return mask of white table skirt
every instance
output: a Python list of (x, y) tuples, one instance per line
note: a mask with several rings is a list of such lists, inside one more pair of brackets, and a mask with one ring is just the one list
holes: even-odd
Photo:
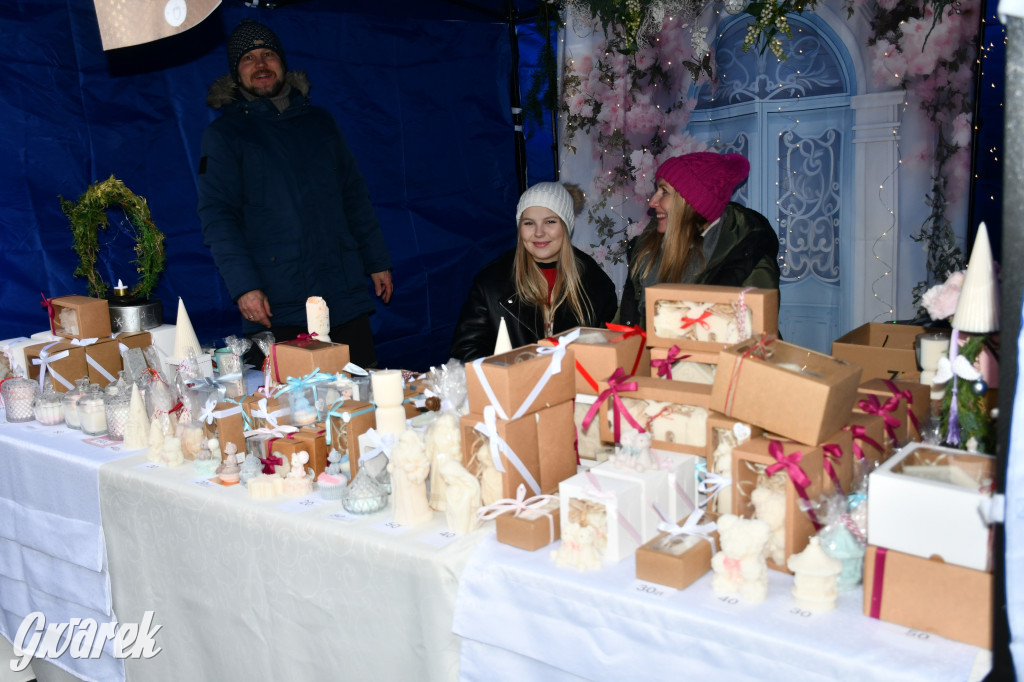
[(443, 548), (426, 542), (448, 528), (441, 513), (431, 523), (394, 536), (381, 528), (390, 511), (348, 522), (328, 518), (342, 506), (334, 501), (298, 514), (280, 509), (284, 499), (252, 500), (241, 485), (202, 487), (193, 482), (192, 467), (146, 469), (143, 455), (112, 463), (101, 470), (100, 491), (116, 609), (123, 620), (137, 622), (147, 610), (154, 611), (154, 623), (162, 625), (155, 642), (164, 650), (151, 660), (127, 660), (127, 675), (130, 682), (203, 679), (220, 681), (349, 679), (354, 680), (454, 680), (458, 677), (459, 639), (450, 632), (458, 577), (482, 531), (457, 539)]
[[(29, 613), (43, 612), (47, 623), (68, 623), (73, 618), (91, 618), (99, 623), (114, 621), (99, 503), (98, 474), (101, 464), (126, 456), (119, 447), (103, 448), (83, 443), (84, 435), (79, 431), (32, 422), (17, 424), (0, 423), (0, 613), (0, 635), (13, 642), (20, 624)], [(68, 653), (51, 662), (84, 680), (124, 680), (124, 663), (113, 658), (113, 645), (108, 641), (99, 659), (74, 659)]]
[(822, 614), (801, 614), (791, 598), (792, 576), (770, 570), (769, 598), (759, 606), (717, 597), (710, 588), (710, 573), (683, 591), (655, 585), (655, 593), (640, 591), (632, 558), (593, 573), (556, 568), (549, 554), (556, 545), (530, 553), (500, 543), (491, 535), (479, 544), (460, 580), (453, 631), (465, 638), (461, 662), (463, 679), (475, 681), (538, 679), (550, 680), (697, 679), (760, 680), (770, 679), (926, 681), (971, 679), (976, 662), (983, 671), (991, 658), (987, 651), (863, 616), (860, 590), (843, 595), (837, 610)]

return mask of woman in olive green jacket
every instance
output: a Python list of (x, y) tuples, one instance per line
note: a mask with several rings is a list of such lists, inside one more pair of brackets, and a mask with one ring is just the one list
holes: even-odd
[(656, 190), (648, 203), (654, 213), (654, 219), (638, 237), (631, 241), (627, 251), (629, 274), (623, 292), (619, 317), (621, 324), (645, 324), (644, 288), (654, 284), (668, 282), (770, 288), (779, 287), (778, 237), (766, 218), (759, 213), (728, 201), (734, 190), (749, 174), (749, 163), (742, 155), (699, 152), (668, 159), (657, 169)]

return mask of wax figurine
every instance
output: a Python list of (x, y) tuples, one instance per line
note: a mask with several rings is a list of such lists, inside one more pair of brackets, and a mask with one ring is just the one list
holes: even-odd
[(481, 491), (481, 501), (483, 505), (489, 505), (503, 498), (502, 474), (494, 466), (488, 439), (482, 436), (477, 442), (472, 457), (477, 461), (477, 477), (480, 481)]
[(458, 534), (465, 534), (478, 527), (477, 511), (480, 507), (480, 484), (476, 477), (463, 467), (459, 461), (450, 459), (442, 465), (440, 474), (445, 483), (446, 515), (449, 529)]
[(309, 453), (306, 451), (299, 451), (292, 454), (290, 462), (290, 469), (285, 479), (285, 493), (291, 495), (305, 495), (312, 492), (312, 478), (306, 474), (305, 466), (309, 460)]
[(425, 452), (423, 444), (416, 432), (412, 430), (402, 432), (393, 448), (387, 469), (391, 476), (394, 521), (402, 525), (416, 526), (433, 520), (433, 514), (427, 498), (426, 483), (430, 467), (430, 461)]
[(750, 498), (755, 510), (755, 518), (765, 521), (771, 529), (771, 534), (766, 548), (766, 555), (771, 558), (774, 563), (781, 566), (785, 560), (786, 477), (784, 473), (780, 472), (771, 477), (765, 476), (759, 476), (758, 486), (752, 491)]
[(445, 480), (441, 471), (444, 464), (449, 461), (461, 461), (461, 441), (459, 423), (452, 413), (444, 413), (426, 431), (426, 453), (430, 460), (430, 507), (437, 511), (446, 511)]
[(712, 569), (714, 573), (712, 588), (716, 594), (737, 594), (745, 600), (754, 603), (763, 602), (767, 595), (768, 579), (764, 552), (771, 531), (767, 523), (756, 519), (744, 519), (731, 514), (724, 514), (717, 521), (720, 540), (720, 550), (712, 558)]

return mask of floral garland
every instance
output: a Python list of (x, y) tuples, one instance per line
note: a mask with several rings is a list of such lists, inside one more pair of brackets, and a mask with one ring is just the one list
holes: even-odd
[(98, 230), (109, 226), (106, 210), (110, 207), (119, 205), (137, 231), (135, 251), (137, 256), (135, 261), (140, 278), (131, 294), (147, 299), (155, 287), (165, 264), (164, 236), (152, 221), (149, 208), (145, 199), (134, 194), (123, 183), (112, 175), (108, 180), (94, 183), (74, 202), (60, 198), (62, 212), (66, 215), (70, 223), (75, 249), (81, 260), (73, 275), (87, 278), (89, 295), (100, 298), (104, 298), (109, 288), (96, 269), (99, 248)]
[(873, 50), (874, 79), (877, 84), (900, 87), (918, 101), (931, 126), (930, 139), (922, 149), (903, 157), (907, 164), (930, 163), (932, 167), (931, 186), (925, 200), (930, 212), (918, 232), (910, 237), (925, 246), (927, 276), (913, 288), (914, 303), (920, 306), (921, 297), (931, 285), (964, 268), (964, 255), (957, 243), (948, 212), (967, 194), (971, 159), (972, 89), (976, 48), (978, 0), (924, 0), (920, 3), (879, 0), (870, 19), (873, 34), (867, 43)]

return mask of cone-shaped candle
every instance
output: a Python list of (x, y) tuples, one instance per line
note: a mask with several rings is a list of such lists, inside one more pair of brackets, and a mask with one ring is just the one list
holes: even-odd
[(174, 350), (173, 358), (180, 359), (187, 358), (190, 350), (198, 357), (202, 354), (201, 348), (182, 299), (179, 296), (179, 302), (177, 314)]
[(125, 429), (124, 446), (125, 450), (136, 450), (146, 448), (149, 443), (150, 422), (137, 385), (133, 384), (129, 408), (128, 420)]
[(999, 312), (998, 289), (990, 244), (985, 223), (981, 222), (978, 230), (952, 324), (954, 328), (965, 332), (983, 334), (995, 332), (999, 330)]
[(496, 342), (493, 354), (495, 355), (513, 350), (505, 321), (502, 317), (501, 319)]

